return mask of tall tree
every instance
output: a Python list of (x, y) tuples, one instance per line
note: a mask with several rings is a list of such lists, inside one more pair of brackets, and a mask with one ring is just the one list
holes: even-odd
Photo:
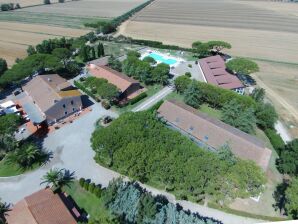
[(278, 115), (273, 105), (272, 105), (268, 103), (258, 103), (256, 109), (255, 116), (256, 114), (256, 121), (257, 125), (263, 129), (267, 129), (269, 128), (274, 129), (274, 126), (278, 118)]
[(287, 143), (284, 148), (280, 150), (280, 156), (278, 162), (278, 168), (282, 173), (291, 175), (293, 176), (298, 175), (298, 139), (295, 139), (290, 142)]
[(32, 55), (37, 53), (35, 49), (31, 44), (29, 47), (28, 45), (27, 52), (28, 56)]
[(224, 105), (222, 111), (222, 121), (243, 131), (247, 133), (254, 133), (254, 131), (256, 123), (256, 119), (254, 113), (254, 109), (252, 108), (243, 108), (243, 106), (239, 104), (237, 100), (232, 100)]
[(203, 95), (201, 91), (196, 83), (197, 82), (192, 81), (189, 85), (185, 91), (184, 98), (184, 102), (189, 105), (195, 108), (199, 108), (200, 106), (203, 102)]
[(163, 63), (161, 63), (156, 66), (156, 67), (153, 68), (152, 73), (152, 80), (156, 83), (163, 84), (161, 85), (165, 85), (169, 82), (168, 81), (170, 74), (170, 69), (169, 65)]
[(231, 44), (223, 41), (218, 41), (214, 40), (216, 41), (211, 41), (207, 42), (207, 44), (211, 50), (213, 50), (217, 52), (218, 53), (222, 51), (222, 50), (226, 48), (226, 49), (230, 49), (232, 48)]
[(8, 69), (6, 60), (2, 58), (0, 58), (0, 75), (1, 75)]
[(226, 63), (227, 69), (235, 73), (239, 74), (248, 75), (252, 73), (258, 72), (259, 70), (259, 66), (255, 62), (248, 59), (242, 58), (236, 58), (231, 60)]
[(256, 102), (263, 102), (265, 95), (265, 90), (262, 88), (255, 88), (252, 93), (251, 96)]
[(64, 66), (65, 69), (67, 64), (67, 63), (72, 55), (72, 53), (69, 49), (65, 48), (57, 48), (52, 51), (52, 55), (54, 55), (56, 57), (61, 60)]
[(286, 203), (285, 206), (287, 214), (293, 218), (293, 219), (297, 219), (298, 217), (298, 178), (293, 178), (295, 179), (292, 179), (285, 193), (285, 199)]
[(70, 172), (69, 170), (63, 169), (53, 168), (55, 169), (51, 169), (42, 177), (42, 181), (41, 184), (45, 184), (55, 189), (60, 189), (64, 186), (70, 186), (70, 183), (74, 181), (75, 177), (74, 176), (75, 172)]
[(182, 93), (184, 93), (188, 86), (191, 82), (191, 79), (188, 77), (184, 75), (182, 76), (180, 76), (174, 80), (174, 82), (177, 92)]

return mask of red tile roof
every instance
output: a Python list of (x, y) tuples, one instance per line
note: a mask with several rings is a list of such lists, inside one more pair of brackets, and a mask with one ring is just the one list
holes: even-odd
[(236, 76), (231, 74), (226, 71), (226, 68), (224, 60), (218, 55), (214, 56), (213, 56), (205, 58), (199, 60), (199, 63), (201, 67), (207, 82), (220, 87), (227, 89), (235, 89), (243, 87), (243, 85), (240, 80)]
[(60, 194), (54, 194), (51, 189), (44, 189), (34, 193), (31, 195), (26, 197), (15, 205), (12, 210), (8, 213), (7, 220), (8, 224), (78, 224), (63, 202), (59, 195)]
[(161, 116), (171, 124), (188, 133), (213, 148), (217, 149), (227, 143), (229, 144), (233, 153), (237, 156), (243, 159), (247, 159), (255, 161), (257, 165), (261, 167), (265, 170), (267, 170), (271, 156), (271, 150), (267, 149), (264, 143), (255, 137), (241, 131), (219, 120), (212, 118), (185, 104), (174, 100), (169, 100), (162, 104), (158, 111), (159, 115)]
[(106, 79), (108, 82), (114, 85), (123, 92), (125, 92), (131, 85), (135, 83), (139, 83), (138, 81), (110, 68), (106, 66), (97, 66), (94, 64), (90, 64), (88, 67), (90, 74), (95, 77), (100, 78)]

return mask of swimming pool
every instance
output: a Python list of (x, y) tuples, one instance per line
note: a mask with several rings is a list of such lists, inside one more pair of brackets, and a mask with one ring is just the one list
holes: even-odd
[(173, 64), (177, 63), (177, 60), (173, 59), (167, 59), (160, 55), (156, 53), (150, 53), (148, 56), (154, 59), (158, 62), (161, 62), (169, 65), (173, 65)]

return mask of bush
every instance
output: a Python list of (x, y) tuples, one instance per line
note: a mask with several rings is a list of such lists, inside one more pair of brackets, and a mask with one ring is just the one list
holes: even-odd
[(269, 139), (274, 149), (278, 152), (283, 148), (285, 144), (283, 140), (279, 134), (277, 133), (275, 129), (267, 129), (264, 131), (266, 135)]
[(94, 192), (93, 192), (98, 198), (101, 197), (101, 191), (102, 191), (100, 187), (99, 188), (98, 186), (94, 188)]
[(80, 178), (79, 181), (80, 186), (83, 187), (86, 180), (84, 178)]
[(148, 96), (146, 92), (144, 92), (140, 94), (134, 98), (130, 100), (130, 104), (133, 105), (138, 102), (147, 97)]
[(165, 101), (161, 100), (159, 101), (150, 108), (149, 107), (148, 111), (154, 112), (158, 110), (159, 108), (164, 102)]
[(111, 108), (111, 107), (110, 103), (106, 100), (103, 100), (101, 103), (102, 106), (107, 110)]
[(88, 191), (92, 193), (94, 193), (94, 190), (96, 187), (95, 183), (91, 183), (88, 188)]
[(86, 179), (83, 186), (84, 189), (88, 191), (90, 183), (89, 185), (89, 183)]
[(185, 75), (186, 76), (190, 78), (191, 78), (191, 73), (190, 72), (186, 72)]

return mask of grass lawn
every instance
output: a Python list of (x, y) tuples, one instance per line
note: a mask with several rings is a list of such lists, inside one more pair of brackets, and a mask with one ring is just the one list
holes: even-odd
[(0, 177), (7, 177), (19, 175), (24, 173), (27, 172), (31, 171), (39, 167), (39, 164), (37, 163), (32, 166), (32, 168), (26, 169), (24, 169), (20, 167), (16, 164), (11, 164), (5, 161), (7, 160), (3, 159), (4, 160), (0, 161)]
[(79, 207), (81, 209), (85, 210), (90, 216), (90, 220), (95, 220), (102, 221), (99, 223), (106, 223), (103, 221), (111, 219), (113, 217), (105, 207), (101, 199), (97, 197), (93, 194), (87, 191), (81, 187), (77, 181), (73, 183), (72, 183), (70, 187), (64, 187), (64, 191), (71, 196)]
[(121, 108), (116, 106), (113, 106), (112, 109), (117, 112), (121, 114), (132, 110), (134, 108), (141, 104), (141, 103), (145, 101), (150, 97), (160, 91), (163, 87), (162, 85), (156, 84), (156, 85), (148, 86), (144, 87), (147, 88), (146, 94), (147, 92), (147, 97), (132, 105), (128, 104), (127, 106)]

